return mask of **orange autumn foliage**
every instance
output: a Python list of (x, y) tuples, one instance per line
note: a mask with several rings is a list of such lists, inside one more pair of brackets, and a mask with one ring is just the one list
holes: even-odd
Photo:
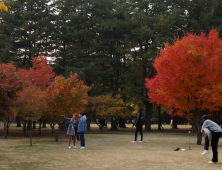
[(10, 112), (10, 108), (18, 104), (18, 102), (16, 102), (16, 97), (18, 96), (18, 92), (22, 89), (22, 83), (18, 76), (16, 71), (17, 69), (14, 64), (15, 63), (10, 63), (6, 64), (2, 63), (0, 65), (0, 118), (6, 119), (10, 116), (14, 116), (12, 114), (12, 112)]
[(96, 114), (99, 118), (103, 118), (112, 116), (116, 117), (120, 116), (121, 117), (125, 117), (124, 112), (125, 104), (122, 98), (121, 99), (121, 95), (117, 94), (117, 95), (113, 97), (112, 94), (106, 94), (108, 95), (104, 95), (93, 97), (89, 97), (88, 100), (89, 104), (88, 105), (89, 109)]
[(33, 118), (37, 120), (41, 117), (45, 108), (45, 91), (42, 90), (38, 87), (34, 85), (30, 85), (20, 92), (19, 95), (18, 99), (17, 99), (20, 104), (18, 106), (14, 107), (14, 113), (19, 113), (19, 116), (21, 116), (24, 118), (32, 117)]
[(90, 89), (91, 88), (83, 84), (85, 82), (79, 79), (77, 73), (73, 74), (71, 73), (69, 77), (66, 80), (65, 77), (59, 76), (55, 77), (55, 80), (47, 90), (46, 95), (47, 95), (46, 104), (46, 115), (50, 116), (55, 115), (59, 116), (64, 115), (69, 116), (76, 112), (80, 111), (87, 103), (87, 93)]
[(199, 109), (202, 110), (211, 110), (209, 111), (219, 110), (219, 107), (222, 107), (222, 66), (222, 42), (219, 38), (218, 32), (215, 30), (211, 30), (208, 37), (204, 32), (199, 36), (189, 33), (181, 39), (176, 39), (173, 45), (166, 44), (165, 50), (161, 50), (159, 57), (155, 59), (154, 64), (157, 73), (156, 76), (151, 79), (146, 79), (146, 86), (149, 90), (148, 94), (151, 101), (165, 106), (182, 110), (187, 114), (191, 110)]

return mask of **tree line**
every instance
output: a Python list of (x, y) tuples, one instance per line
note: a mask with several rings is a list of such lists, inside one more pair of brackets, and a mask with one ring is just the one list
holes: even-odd
[[(221, 29), (222, 19), (221, 15), (222, 2), (211, 0), (164, 0), (141, 0), (137, 1), (131, 0), (124, 1), (104, 0), (61, 0), (51, 1), (47, 0), (43, 1), (39, 0), (32, 1), (16, 0), (5, 0), (4, 2), (11, 7), (8, 13), (4, 11), (0, 11), (0, 60), (5, 63), (10, 61), (14, 61), (18, 67), (25, 67), (29, 69), (32, 65), (31, 61), (33, 57), (37, 57), (40, 53), (55, 58), (54, 71), (56, 75), (62, 75), (67, 78), (70, 72), (77, 73), (82, 80), (91, 88), (88, 93), (89, 96), (96, 96), (110, 94), (121, 94), (122, 98), (124, 102), (134, 103), (145, 110), (145, 118), (146, 130), (151, 130), (151, 121), (153, 106), (149, 101), (148, 91), (145, 87), (145, 78), (151, 78), (156, 74), (153, 65), (153, 61), (159, 54), (160, 49), (163, 49), (166, 42), (171, 44), (175, 37), (181, 37), (187, 32), (191, 31), (199, 35), (202, 31), (207, 33), (212, 29), (217, 28), (221, 37)], [(120, 126), (124, 127), (124, 120)]]

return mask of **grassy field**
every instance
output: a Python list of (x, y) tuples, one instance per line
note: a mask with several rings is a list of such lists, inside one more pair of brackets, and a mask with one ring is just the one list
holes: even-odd
[[(104, 128), (104, 134), (100, 134), (96, 125), (92, 125), (92, 131), (86, 132), (85, 136), (86, 142), (86, 150), (74, 149), (68, 149), (68, 143), (65, 137), (65, 132), (61, 132), (59, 136), (59, 142), (55, 142), (50, 128), (43, 129), (41, 137), (38, 133), (37, 129), (33, 131), (33, 145), (31, 148), (30, 144), (29, 137), (23, 137), (22, 128), (15, 127), (15, 123), (10, 126), (8, 138), (6, 139), (3, 138), (3, 124), (0, 124), (0, 169), (82, 169), (88, 169), (92, 170), (107, 169), (122, 169), (126, 170), (131, 169), (146, 169), (159, 170), (184, 169), (188, 170), (199, 169), (216, 169), (222, 169), (222, 157), (220, 153), (222, 152), (221, 144), (219, 141), (219, 163), (215, 164), (208, 164), (212, 157), (212, 151), (209, 155), (203, 156), (199, 155), (203, 152), (203, 145), (196, 145), (196, 136), (190, 136), (191, 146), (190, 144), (191, 150), (189, 150), (189, 141), (188, 130), (190, 130), (190, 126), (186, 125), (179, 126), (179, 130), (170, 130), (169, 125), (165, 125), (163, 131), (157, 131), (157, 125), (152, 125), (153, 132), (144, 132), (144, 138), (143, 143), (131, 143), (134, 137), (134, 129), (130, 128), (131, 124), (126, 128), (120, 128), (118, 132), (114, 132)], [(187, 149), (184, 151), (175, 151), (173, 150), (178, 147), (182, 149)], [(138, 139), (141, 137), (138, 133)], [(77, 146), (79, 146), (79, 142), (77, 142)]]

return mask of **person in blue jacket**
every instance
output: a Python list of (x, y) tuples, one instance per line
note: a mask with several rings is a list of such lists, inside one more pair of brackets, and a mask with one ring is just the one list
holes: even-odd
[(84, 132), (84, 131), (88, 130), (86, 128), (86, 119), (87, 119), (83, 112), (80, 112), (79, 115), (80, 118), (78, 126), (77, 131), (80, 135), (80, 140), (81, 142), (80, 149), (85, 149), (85, 145)]

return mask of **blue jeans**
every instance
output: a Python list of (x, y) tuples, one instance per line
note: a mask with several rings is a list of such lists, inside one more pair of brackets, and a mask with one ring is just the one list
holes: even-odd
[(84, 132), (80, 132), (79, 135), (80, 133), (81, 146), (84, 147), (85, 147), (85, 141), (84, 136)]

